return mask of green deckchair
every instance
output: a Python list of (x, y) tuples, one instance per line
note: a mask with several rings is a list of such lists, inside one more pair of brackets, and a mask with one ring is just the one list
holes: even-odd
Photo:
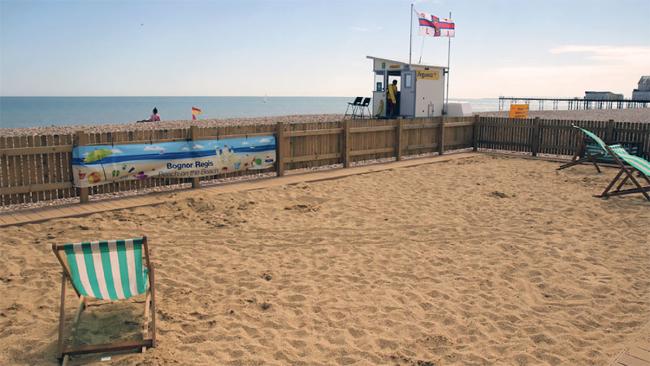
[[(591, 162), (595, 167), (599, 174), (601, 171), (597, 163), (597, 159), (604, 158), (607, 154), (606, 150), (597, 148), (593, 149), (588, 147), (591, 146), (586, 143), (585, 138), (581, 138), (575, 153), (570, 162), (564, 164), (557, 168), (557, 170), (560, 170), (586, 162)], [(572, 127), (585, 131), (578, 127), (572, 124)]]
[[(144, 351), (148, 347), (156, 347), (154, 268), (150, 261), (146, 237), (130, 239), (87, 242), (59, 245), (53, 243), (52, 248), (63, 269), (62, 277), (58, 349), (58, 357), (65, 364), (71, 355), (138, 349)], [(64, 336), (65, 300), (66, 279), (70, 279), (73, 288), (79, 299), (79, 306), (74, 319), (73, 334), (82, 312), (91, 298), (109, 301), (128, 299), (134, 296), (145, 294), (144, 324), (142, 330), (143, 340), (122, 341), (96, 345), (85, 345), (67, 348)]]
[[(636, 193), (642, 193), (647, 200), (650, 201), (650, 196), (648, 193), (650, 190), (650, 162), (640, 157), (630, 154), (620, 145), (614, 145), (608, 146), (596, 135), (589, 131), (575, 126), (578, 128), (602, 147), (613, 159), (620, 168), (619, 172), (606, 188), (598, 197), (609, 198), (607, 197)], [(642, 186), (634, 176), (635, 170), (647, 182), (648, 186)], [(629, 179), (637, 188), (621, 189)], [(614, 190), (611, 190), (617, 182), (618, 184)]]

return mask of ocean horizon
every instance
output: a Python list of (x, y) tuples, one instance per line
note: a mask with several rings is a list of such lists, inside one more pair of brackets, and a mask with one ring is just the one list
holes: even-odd
[[(352, 101), (354, 97), (283, 97), (278, 96), (268, 97), (264, 96), (172, 97), (0, 97), (0, 128), (22, 128), (47, 126), (117, 124), (131, 123), (149, 118), (155, 106), (162, 120), (191, 120), (191, 107), (199, 107), (202, 111), (198, 119), (248, 118), (311, 114), (345, 114), (347, 103)], [(498, 109), (498, 98), (467, 99), (457, 98), (450, 98), (450, 102), (466, 101), (470, 103), (474, 112), (494, 111)]]

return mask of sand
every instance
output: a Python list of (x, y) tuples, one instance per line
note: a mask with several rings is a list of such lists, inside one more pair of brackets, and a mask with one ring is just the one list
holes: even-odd
[[(219, 195), (204, 190), (172, 193), (158, 206), (0, 229), (0, 295), (0, 364), (55, 365), (60, 270), (49, 244), (100, 238), (124, 237), (142, 233), (149, 235), (157, 271), (159, 347), (142, 354), (112, 355), (113, 365), (197, 364), (206, 365), (602, 365), (628, 342), (650, 339), (650, 257), (649, 237), (650, 205), (639, 195), (602, 200), (593, 197), (616, 172), (610, 168), (599, 174), (587, 165), (556, 172), (557, 163), (483, 155), (467, 159), (393, 170), (328, 181)], [(80, 339), (102, 341), (137, 331), (139, 303), (124, 307), (92, 306), (84, 316)], [(105, 364), (96, 357), (85, 357), (74, 362)], [(74, 306), (72, 294), (67, 303)]]

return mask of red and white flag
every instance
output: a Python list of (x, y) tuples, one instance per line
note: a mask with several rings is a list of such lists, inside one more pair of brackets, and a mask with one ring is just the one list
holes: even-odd
[(421, 35), (426, 35), (436, 37), (455, 37), (455, 23), (451, 19), (443, 18), (442, 19), (425, 12), (418, 12), (419, 24), (419, 30)]

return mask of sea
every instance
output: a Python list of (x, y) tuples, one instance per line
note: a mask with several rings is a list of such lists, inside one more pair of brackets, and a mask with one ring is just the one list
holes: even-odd
[[(155, 106), (162, 120), (191, 120), (191, 108), (196, 107), (201, 109), (200, 119), (242, 118), (249, 117), (265, 117), (307, 114), (345, 114), (347, 103), (352, 101), (355, 97), (244, 97), (205, 96), (201, 97), (0, 97), (0, 128), (13, 128), (70, 125), (89, 125), (113, 123), (130, 123), (140, 120), (148, 119)], [(474, 112), (493, 111), (498, 109), (498, 98), (470, 99), (450, 99), (450, 102), (466, 101), (470, 103)]]

